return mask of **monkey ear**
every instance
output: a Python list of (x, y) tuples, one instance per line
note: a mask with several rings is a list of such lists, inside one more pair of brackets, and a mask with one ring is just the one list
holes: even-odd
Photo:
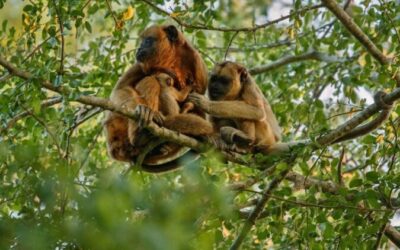
[(248, 73), (247, 69), (243, 67), (239, 67), (238, 72), (240, 76), (240, 80), (242, 83), (246, 83), (248, 80)]
[(166, 27), (165, 26), (164, 30), (167, 36), (169, 41), (173, 43), (177, 42), (179, 37), (179, 33), (177, 29), (174, 25), (170, 25)]

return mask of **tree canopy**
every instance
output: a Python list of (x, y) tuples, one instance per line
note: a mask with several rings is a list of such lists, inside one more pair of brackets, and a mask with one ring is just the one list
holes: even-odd
[[(400, 109), (395, 103), (400, 97), (400, 2), (396, 0), (337, 1), (333, 0), (259, 1), (222, 0), (216, 1), (107, 0), (103, 1), (54, 0), (0, 1), (0, 249), (239, 249), (359, 249), (400, 247), (400, 190), (399, 143)], [(200, 53), (210, 70), (215, 63), (230, 59), (246, 66), (269, 101), (283, 131), (283, 142), (291, 146), (276, 155), (249, 154), (245, 155), (234, 154), (226, 160), (223, 153), (215, 149), (204, 150), (203, 144), (192, 138), (151, 125), (148, 130), (157, 135), (200, 151), (201, 158), (176, 171), (158, 175), (148, 173), (111, 159), (107, 153), (102, 127), (105, 110), (119, 110), (106, 100), (120, 76), (134, 63), (140, 32), (151, 24), (175, 24)], [(136, 119), (133, 113), (121, 111), (126, 116)], [(362, 131), (353, 137), (349, 136), (355, 131)]]

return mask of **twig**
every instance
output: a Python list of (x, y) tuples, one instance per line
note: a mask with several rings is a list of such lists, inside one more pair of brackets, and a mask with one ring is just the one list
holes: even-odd
[(393, 104), (385, 103), (382, 99), (383, 92), (379, 92), (375, 94), (374, 99), (375, 99), (376, 105), (380, 106), (381, 110), (375, 119), (365, 124), (361, 125), (358, 126), (343, 136), (335, 140), (334, 142), (341, 142), (347, 140), (353, 139), (369, 133), (379, 127), (384, 122), (388, 119), (393, 108)]
[(231, 28), (217, 27), (201, 25), (190, 24), (183, 21), (173, 15), (167, 11), (159, 7), (154, 3), (150, 0), (140, 0), (150, 6), (157, 11), (161, 13), (170, 17), (181, 26), (188, 28), (202, 30), (209, 30), (225, 32), (252, 32), (280, 22), (287, 19), (297, 15), (302, 14), (308, 11), (317, 9), (323, 7), (321, 4), (310, 6), (305, 7), (296, 11), (291, 12), (290, 14), (286, 15), (274, 20), (265, 23), (260, 25), (254, 25), (254, 27)]
[(113, 11), (110, 3), (109, 0), (105, 0), (107, 5), (108, 10), (109, 9), (111, 16), (112, 16), (115, 23), (115, 27), (118, 27), (119, 23), (118, 20), (115, 15)]
[(0, 82), (6, 81), (10, 79), (11, 77), (12, 79), (12, 75), (10, 74), (6, 74), (1, 77), (0, 78)]
[(306, 183), (308, 179), (310, 174), (312, 174), (312, 173), (314, 169), (317, 165), (317, 164), (321, 158), (324, 152), (326, 151), (326, 147), (324, 148), (323, 148), (317, 158), (314, 162), (305, 178), (304, 181), (303, 185), (305, 185), (305, 183)]
[(288, 64), (307, 60), (315, 60), (330, 63), (334, 63), (345, 62), (349, 60), (345, 58), (340, 58), (333, 56), (328, 55), (317, 51), (312, 51), (300, 55), (283, 57), (278, 60), (266, 65), (253, 68), (248, 71), (253, 75), (255, 75), (267, 72)]
[[(289, 172), (286, 177), (286, 179), (295, 183), (305, 184), (304, 186), (303, 188), (307, 189), (312, 187), (316, 187), (320, 188), (323, 192), (325, 192), (333, 194), (338, 194), (341, 187), (338, 185), (330, 181), (324, 181), (313, 178), (309, 178), (306, 183), (304, 183), (304, 181), (305, 177), (301, 175), (294, 172)], [(400, 232), (396, 230), (393, 226), (387, 224), (384, 234), (398, 247), (400, 247)], [(354, 195), (349, 194), (344, 197), (345, 199), (349, 201), (354, 200)], [(360, 208), (361, 212), (364, 208)]]
[[(28, 59), (34, 55), (36, 51), (40, 49), (46, 42), (52, 38), (54, 38), (50, 36), (50, 37), (47, 38), (40, 43), (26, 56), (25, 57), (22, 62), (23, 63), (27, 61)], [(55, 31), (58, 32), (58, 30)]]
[(216, 64), (216, 61), (210, 56), (205, 52), (199, 49), (197, 49), (201, 54), (207, 58), (214, 64)]
[[(2, 134), (15, 125), (16, 122), (30, 115), (33, 111), (33, 109), (28, 109), (28, 110), (21, 113), (15, 116), (7, 122), (6, 126), (5, 127), (0, 129), (0, 134)], [(62, 101), (62, 97), (56, 97), (42, 102), (41, 104), (41, 108), (48, 107), (59, 103)]]
[(97, 133), (96, 134), (92, 141), (91, 145), (88, 147), (86, 152), (85, 153), (85, 157), (81, 162), (74, 175), (75, 176), (79, 174), (79, 172), (83, 167), (86, 163), (88, 159), (90, 154), (97, 144), (97, 141), (102, 132), (103, 128), (100, 126)]
[[(330, 22), (330, 23), (322, 25), (314, 30), (313, 31), (313, 32), (309, 31), (298, 34), (295, 38), (290, 39), (288, 38), (274, 42), (274, 43), (262, 45), (249, 46), (241, 47), (231, 47), (229, 48), (229, 52), (238, 52), (257, 51), (267, 49), (276, 48), (282, 46), (288, 46), (293, 44), (296, 39), (302, 38), (319, 31), (324, 29), (328, 27), (333, 22)], [(219, 47), (213, 46), (215, 47), (207, 47), (208, 50), (225, 50), (227, 49), (223, 47)]]
[[(63, 154), (59, 143), (56, 136), (55, 135), (50, 129), (44, 121), (34, 114), (34, 112), (30, 112), (30, 117), (31, 116), (41, 125), (42, 125), (47, 132), (49, 134), (53, 141), (55, 145), (60, 156), (61, 158), (63, 155)], [(29, 112), (26, 108), (27, 111), (25, 112)]]
[(61, 12), (61, 7), (62, 9), (61, 2), (58, 7), (57, 9), (56, 1), (54, 0), (53, 0), (53, 4), (56, 11), (56, 16), (58, 20), (60, 33), (61, 39), (61, 44), (60, 67), (58, 73), (59, 75), (63, 75), (64, 73), (64, 54), (65, 50), (64, 45), (65, 47), (64, 34), (64, 26), (62, 17)]
[[(358, 39), (358, 40), (365, 48), (377, 61), (383, 65), (390, 65), (392, 62), (392, 60), (384, 55), (379, 49), (352, 19), (345, 10), (340, 7), (335, 0), (321, 0), (326, 7), (338, 18), (345, 27), (352, 35)], [(397, 72), (394, 76), (398, 86), (400, 86), (400, 72)]]
[[(239, 234), (234, 241), (230, 248), (230, 250), (234, 250), (239, 249), (245, 238), (251, 229), (255, 222), (262, 212), (265, 205), (269, 200), (271, 196), (271, 194), (278, 186), (285, 177), (288, 172), (289, 172), (290, 168), (288, 165), (284, 170), (280, 172), (277, 176), (273, 178), (269, 184), (264, 190), (261, 197), (253, 210), (250, 214), (243, 226)], [(287, 162), (291, 162), (290, 160)]]
[(339, 159), (338, 165), (337, 168), (337, 177), (338, 183), (339, 185), (343, 185), (342, 170), (343, 161), (345, 153), (345, 148), (343, 145)]
[(232, 36), (229, 42), (224, 55), (224, 60), (226, 60), (227, 54), (228, 56), (230, 46), (231, 46), (234, 39), (238, 34), (240, 32), (235, 32)]
[(83, 115), (83, 117), (80, 116), (76, 117), (76, 118), (71, 126), (70, 126), (66, 141), (66, 148), (64, 156), (65, 159), (67, 159), (69, 155), (70, 141), (70, 139), (75, 129), (85, 122), (103, 111), (102, 109), (95, 107), (97, 108), (91, 108), (91, 109), (87, 111), (87, 113)]
[(345, 112), (343, 112), (329, 116), (327, 119), (328, 120), (330, 120), (336, 117), (340, 116), (347, 115), (355, 113), (362, 111), (362, 109), (352, 109), (352, 110)]
[(84, 9), (90, 4), (91, 0), (89, 0), (83, 5), (82, 9)]
[(380, 245), (381, 241), (382, 238), (386, 227), (386, 222), (384, 225), (383, 224), (377, 234), (377, 238), (375, 243), (372, 249), (377, 250), (378, 250)]
[[(325, 209), (352, 209), (359, 210), (364, 212), (368, 211), (369, 212), (385, 212), (383, 213), (392, 212), (396, 209), (383, 209), (367, 208), (363, 208), (354, 206), (342, 205), (343, 204), (337, 205), (331, 205), (321, 204), (321, 202), (313, 203), (311, 203), (303, 201), (286, 199), (282, 197), (273, 195), (269, 195), (270, 198), (284, 202), (304, 207), (313, 207)], [(262, 194), (262, 192), (251, 190), (246, 190), (248, 189), (244, 190), (253, 193)]]
[(85, 157), (81, 162), (74, 175), (75, 176), (76, 176), (80, 173), (79, 172), (83, 167), (86, 163), (88, 159), (90, 154), (97, 144), (97, 141), (102, 132), (102, 129), (104, 129), (100, 126), (97, 133), (96, 134), (92, 141), (91, 145), (88, 147), (86, 152), (85, 153)]
[(395, 32), (395, 33), (397, 37), (398, 42), (400, 45), (400, 33), (396, 27), (394, 23), (394, 21), (390, 15), (389, 15), (387, 7), (384, 5), (388, 4), (383, 0), (379, 0), (379, 1), (381, 5), (384, 10), (383, 11), (385, 14), (387, 18), (387, 19)]

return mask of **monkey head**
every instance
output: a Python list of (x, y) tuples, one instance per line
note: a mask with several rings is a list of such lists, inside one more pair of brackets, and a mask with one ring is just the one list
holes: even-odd
[(216, 65), (212, 71), (209, 81), (208, 91), (210, 99), (215, 101), (220, 100), (234, 100), (239, 96), (242, 89), (243, 85), (247, 83), (249, 77), (246, 68), (239, 64), (228, 61), (221, 63)]
[[(159, 65), (163, 63), (162, 60), (169, 58), (168, 54), (173, 53), (175, 48), (186, 42), (182, 34), (178, 31), (176, 27), (172, 25), (168, 25), (160, 26), (155, 25), (148, 28), (142, 32), (141, 36), (141, 43), (137, 51), (136, 56), (137, 61), (140, 63), (154, 66), (155, 65)], [(170, 61), (165, 63), (171, 63)]]
[(160, 83), (161, 87), (173, 87), (174, 85), (174, 78), (168, 74), (166, 73), (161, 72), (161, 73), (156, 74), (155, 77), (159, 83)]

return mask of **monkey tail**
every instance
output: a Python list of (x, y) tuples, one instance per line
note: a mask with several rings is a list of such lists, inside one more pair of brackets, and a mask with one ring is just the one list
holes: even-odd
[(141, 168), (144, 171), (150, 173), (161, 173), (170, 172), (189, 165), (192, 164), (197, 161), (200, 157), (200, 155), (193, 151), (189, 149), (189, 150), (179, 157), (178, 158), (171, 161), (156, 165), (151, 165), (144, 163)]

